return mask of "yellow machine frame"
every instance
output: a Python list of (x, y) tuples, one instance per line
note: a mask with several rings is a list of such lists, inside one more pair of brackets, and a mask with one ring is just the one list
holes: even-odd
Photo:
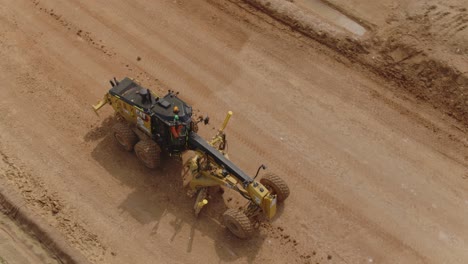
[[(206, 188), (214, 186), (224, 186), (237, 191), (243, 196), (251, 201), (246, 208), (246, 215), (253, 216), (261, 212), (263, 212), (266, 217), (270, 219), (275, 216), (277, 207), (276, 199), (276, 195), (270, 193), (268, 189), (258, 181), (254, 181), (245, 186), (236, 178), (228, 174), (215, 162), (207, 155), (200, 151), (196, 151), (194, 157), (189, 160), (188, 167), (193, 177), (189, 184), (191, 189), (198, 191), (198, 196), (196, 200), (194, 208), (197, 215), (203, 207), (209, 203), (205, 198), (206, 194)], [(224, 131), (233, 113), (229, 111), (221, 127), (209, 143), (212, 146), (218, 149), (221, 153), (227, 157), (227, 153), (224, 152), (225, 136)]]

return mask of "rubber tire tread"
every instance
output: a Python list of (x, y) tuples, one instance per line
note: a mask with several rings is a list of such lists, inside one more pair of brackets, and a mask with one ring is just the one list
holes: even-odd
[[(246, 239), (251, 238), (254, 232), (254, 228), (251, 221), (250, 220), (244, 213), (238, 210), (234, 209), (227, 209), (223, 215), (223, 221), (225, 226), (237, 237), (242, 239)], [(237, 226), (239, 230), (232, 230), (229, 223), (230, 223)]]
[(273, 191), (277, 196), (277, 200), (278, 202), (282, 202), (288, 198), (290, 194), (290, 190), (288, 186), (284, 180), (275, 174), (271, 173), (266, 173), (262, 178), (260, 181), (261, 184), (267, 186), (265, 187), (273, 189)]
[[(151, 140), (141, 140), (135, 145), (134, 149), (137, 156), (140, 161), (147, 167), (151, 169), (159, 168), (161, 164), (161, 151), (159, 145), (155, 142)], [(144, 152), (148, 160), (146, 160), (146, 161), (142, 159), (139, 153), (141, 153)]]
[[(121, 122), (117, 122), (112, 128), (113, 134), (114, 139), (120, 147), (127, 151), (132, 151), (135, 145), (138, 141), (138, 136), (132, 130), (129, 126)], [(116, 138), (116, 134), (118, 134), (122, 140), (123, 141), (122, 143)]]

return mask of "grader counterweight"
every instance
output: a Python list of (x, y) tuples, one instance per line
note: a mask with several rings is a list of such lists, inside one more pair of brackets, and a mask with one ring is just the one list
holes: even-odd
[[(209, 123), (209, 118), (198, 117), (195, 121), (192, 117), (192, 108), (178, 97), (178, 93), (169, 90), (165, 96), (159, 97), (148, 89), (144, 88), (128, 77), (118, 82), (114, 77), (114, 81), (110, 81), (112, 87), (100, 102), (92, 107), (96, 112), (106, 104), (110, 104), (115, 112), (117, 121), (112, 130), (113, 136), (118, 145), (127, 151), (135, 151), (136, 156), (149, 168), (157, 168), (161, 166), (161, 155), (180, 156), (187, 151), (193, 151), (194, 155), (187, 164), (192, 176), (189, 187), (197, 193), (194, 209), (196, 216), (207, 203), (207, 191), (209, 187), (224, 186), (238, 192), (248, 201), (242, 210), (228, 209), (223, 215), (224, 225), (235, 235), (240, 238), (247, 238), (253, 235), (254, 231), (253, 221), (259, 221), (257, 216), (262, 215), (271, 220), (276, 214), (277, 202), (283, 202), (289, 195), (290, 191), (283, 179), (274, 174), (268, 173), (263, 176), (260, 181), (255, 181), (256, 175), (253, 179), (229, 160), (225, 149), (226, 143), (226, 135), (224, 131), (233, 112), (229, 112), (218, 133), (208, 142), (197, 134), (199, 122)], [(262, 165), (259, 170), (266, 167)]]

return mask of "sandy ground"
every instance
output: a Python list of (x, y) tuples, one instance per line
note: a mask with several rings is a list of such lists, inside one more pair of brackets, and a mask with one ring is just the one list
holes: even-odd
[[(397, 36), (403, 41), (409, 42), (412, 37), (411, 45), (420, 45), (420, 49), (446, 60), (458, 67), (464, 68), (468, 67), (468, 5), (466, 1), (462, 0), (452, 0), (448, 1), (432, 0), (417, 1), (401, 0), (383, 0), (379, 1), (357, 0), (344, 1), (330, 0), (326, 0), (325, 2), (366, 26), (378, 36), (384, 39)], [(297, 4), (305, 6), (313, 4), (317, 0), (294, 0)]]
[[(456, 124), (438, 111), (406, 94), (395, 94), (384, 81), (372, 77), (344, 58), (337, 62), (338, 55), (314, 42), (277, 25), (261, 14), (235, 1), (115, 1), (111, 3), (96, 1), (56, 1), (0, 0), (0, 77), (2, 81), (0, 107), (0, 181), (21, 193), (30, 208), (65, 235), (70, 244), (95, 263), (412, 263), (464, 263), (468, 261), (468, 151), (466, 134), (456, 128)], [(229, 109), (235, 112), (227, 131), (231, 159), (252, 175), (259, 164), (264, 163), (288, 181), (293, 193), (272, 223), (261, 226), (255, 238), (247, 241), (238, 240), (221, 226), (220, 217), (226, 206), (235, 207), (240, 200), (229, 201), (215, 196), (197, 221), (192, 215), (192, 199), (186, 196), (182, 166), (176, 161), (168, 161), (164, 169), (157, 171), (145, 170), (131, 153), (123, 153), (113, 143), (108, 133), (113, 121), (111, 109), (106, 108), (98, 118), (90, 108), (109, 88), (108, 78), (130, 76), (161, 93), (168, 88), (181, 92), (181, 96), (201, 112), (211, 115), (212, 125), (202, 128), (202, 136), (209, 137)]]
[[(430, 99), (432, 93), (441, 98), (445, 93), (430, 90), (438, 90), (436, 86), (441, 86), (445, 90), (459, 90), (456, 95), (443, 103), (449, 106), (451, 101), (461, 100), (455, 109), (465, 108), (463, 115), (467, 115), (468, 104), (466, 95), (467, 91), (468, 65), (468, 3), (463, 0), (442, 1), (438, 0), (412, 1), (403, 0), (393, 1), (376, 1), (358, 0), (344, 1), (326, 0), (330, 3), (350, 16), (355, 18), (363, 24), (368, 26), (370, 30), (369, 38), (373, 40), (374, 45), (384, 47), (381, 51), (391, 58), (393, 64), (400, 64), (400, 70), (404, 69), (416, 76), (418, 80), (414, 83), (429, 90), (426, 95)], [(443, 68), (451, 68), (458, 72), (453, 83), (449, 71)], [(425, 66), (425, 70), (418, 69), (417, 64)], [(423, 73), (433, 70), (433, 75), (427, 75)], [(440, 69), (433, 69), (435, 64), (439, 64)], [(450, 93), (446, 93), (445, 97), (450, 97)], [(406, 67), (405, 63), (413, 66)], [(451, 85), (444, 86), (444, 82)], [(438, 83), (438, 78), (443, 79)]]
[(320, 0), (243, 0), (256, 8), (263, 11), (275, 20), (306, 36), (315, 40), (334, 50), (382, 78), (394, 87), (398, 87), (412, 94), (422, 102), (426, 102), (460, 123), (460, 130), (468, 131), (468, 14), (466, 1), (453, 0), (449, 1), (432, 0), (408, 1), (377, 1), (355, 0), (350, 1)]
[(5, 215), (0, 214), (0, 264), (30, 264), (45, 263), (50, 264), (61, 263), (53, 257), (49, 255), (48, 251), (44, 249), (40, 243), (35, 239), (28, 235)]

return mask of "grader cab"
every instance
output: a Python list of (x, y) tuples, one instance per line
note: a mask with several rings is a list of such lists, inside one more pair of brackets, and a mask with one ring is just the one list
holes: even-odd
[(119, 81), (115, 79), (110, 81), (112, 87), (100, 102), (92, 107), (96, 112), (106, 104), (111, 104), (116, 114), (118, 122), (111, 129), (116, 142), (126, 151), (135, 151), (136, 156), (149, 168), (157, 168), (161, 166), (161, 155), (164, 153), (170, 156), (179, 156), (190, 149), (195, 154), (188, 162), (188, 167), (192, 175), (189, 187), (197, 194), (194, 209), (196, 216), (208, 202), (207, 197), (208, 188), (216, 186), (224, 186), (236, 191), (249, 201), (242, 210), (234, 209), (228, 209), (223, 216), (225, 226), (235, 235), (240, 238), (247, 238), (253, 235), (254, 231), (253, 221), (260, 221), (258, 216), (263, 215), (268, 219), (274, 218), (276, 212), (277, 202), (282, 202), (288, 197), (290, 192), (286, 183), (275, 174), (267, 173), (259, 181), (255, 180), (262, 168), (267, 169), (264, 165), (260, 166), (254, 178), (250, 177), (229, 160), (225, 151), (226, 137), (224, 130), (232, 114), (230, 111), (224, 122), (216, 135), (208, 142), (197, 134), (199, 122), (207, 124), (210, 119), (201, 117), (193, 120), (191, 107), (178, 97), (178, 93), (169, 90), (165, 96), (160, 97), (128, 78)]

